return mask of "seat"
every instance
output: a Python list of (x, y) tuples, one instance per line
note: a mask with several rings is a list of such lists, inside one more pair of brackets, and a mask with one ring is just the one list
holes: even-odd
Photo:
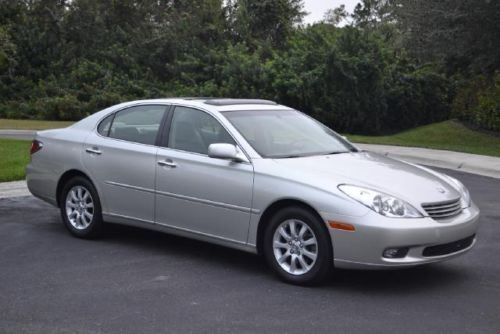
[(169, 146), (176, 149), (199, 153), (203, 154), (207, 154), (207, 146), (204, 142), (200, 134), (196, 130), (192, 124), (188, 122), (177, 122), (173, 124), (172, 133), (170, 139)]
[(144, 143), (145, 139), (140, 134), (136, 127), (117, 127), (113, 129), (112, 130), (111, 137), (128, 141), (148, 144), (150, 143)]

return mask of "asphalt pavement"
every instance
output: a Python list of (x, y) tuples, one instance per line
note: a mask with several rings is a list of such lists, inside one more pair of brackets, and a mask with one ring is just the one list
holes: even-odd
[(65, 231), (56, 209), (32, 197), (0, 199), (0, 333), (258, 333), (500, 333), (500, 180), (458, 172), (446, 171), (466, 183), (482, 212), (482, 223), (475, 248), (465, 255), (447, 262), (401, 271), (355, 271), (339, 270), (325, 286), (309, 288), (288, 285), (277, 280), (258, 256), (178, 237), (128, 227), (112, 226), (105, 238), (90, 241), (73, 238)]

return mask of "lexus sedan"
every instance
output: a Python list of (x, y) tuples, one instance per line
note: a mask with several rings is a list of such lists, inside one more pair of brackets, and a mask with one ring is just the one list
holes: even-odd
[(283, 280), (297, 284), (311, 284), (326, 279), (334, 268), (402, 268), (446, 260), (469, 251), (475, 243), (479, 211), (462, 183), (453, 178), (426, 168), (361, 150), (341, 136), (307, 115), (288, 107), (264, 100), (180, 98), (136, 101), (120, 104), (98, 112), (67, 128), (38, 132), (31, 148), (31, 161), (27, 168), (27, 183), (32, 194), (58, 207), (65, 226), (75, 237), (88, 238), (99, 236), (106, 223), (126, 224), (189, 237), (263, 255), (272, 270)]

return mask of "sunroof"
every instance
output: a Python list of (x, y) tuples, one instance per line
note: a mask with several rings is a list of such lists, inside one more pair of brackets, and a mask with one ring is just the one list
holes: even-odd
[(260, 99), (232, 99), (226, 98), (228, 99), (210, 99), (204, 102), (206, 104), (217, 106), (243, 105), (249, 104), (258, 105), (277, 105), (277, 103), (273, 101)]
[(214, 99), (216, 98), (210, 97), (183, 97), (180, 99), (187, 100), (205, 100)]

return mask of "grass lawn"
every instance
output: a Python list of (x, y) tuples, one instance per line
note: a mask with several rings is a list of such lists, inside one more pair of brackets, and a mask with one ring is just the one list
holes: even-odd
[(500, 157), (500, 136), (496, 136), (489, 134), (472, 130), (457, 121), (451, 120), (419, 127), (396, 134), (388, 136), (372, 136), (346, 135), (349, 140), (356, 143), (380, 144), (406, 146), (439, 149), (484, 155), (496, 156)]
[(61, 128), (66, 127), (74, 123), (73, 122), (63, 121), (52, 121), (30, 120), (3, 119), (0, 119), (0, 129), (9, 129), (38, 130), (42, 130), (56, 128)]
[(19, 180), (24, 179), (25, 175), (25, 168), (29, 161), (31, 141), (22, 140), (0, 139), (0, 182)]

